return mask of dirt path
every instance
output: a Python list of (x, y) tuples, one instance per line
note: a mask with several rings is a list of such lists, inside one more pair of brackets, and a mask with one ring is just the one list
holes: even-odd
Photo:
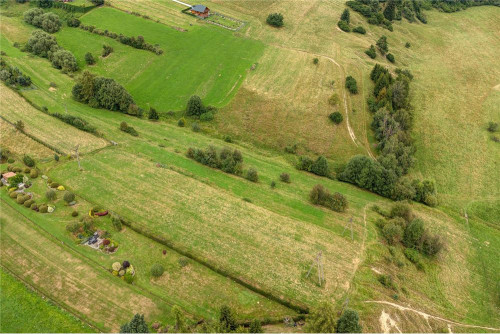
[[(401, 311), (409, 311), (414, 312), (418, 314), (426, 319), (431, 318), (445, 322), (455, 325), (463, 327), (472, 328), (478, 328), (487, 330), (492, 331), (500, 331), (500, 328), (496, 328), (476, 325), (472, 325), (461, 323), (451, 320), (436, 316), (427, 313), (408, 307), (403, 306), (395, 303), (384, 301), (364, 301), (367, 303), (373, 303), (386, 305), (394, 307)], [(390, 316), (389, 319), (385, 319), (390, 321)], [(387, 326), (387, 320), (385, 324)], [(392, 321), (390, 324), (392, 325)], [(396, 327), (400, 333), (398, 328)], [(381, 328), (384, 329), (384, 327)]]

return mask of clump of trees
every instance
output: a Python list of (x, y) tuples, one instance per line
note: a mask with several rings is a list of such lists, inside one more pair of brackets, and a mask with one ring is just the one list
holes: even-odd
[(76, 59), (72, 53), (59, 46), (55, 37), (41, 30), (34, 30), (32, 33), (25, 47), (27, 51), (41, 57), (49, 59), (54, 67), (62, 70), (64, 73), (69, 72), (74, 72), (78, 70), (78, 67)]
[(345, 82), (345, 86), (351, 94), (356, 94), (358, 93), (358, 89), (356, 80), (351, 76), (347, 76)]
[(87, 52), (84, 57), (85, 61), (88, 65), (94, 65), (96, 62), (96, 60), (92, 54), (93, 53)]
[[(389, 213), (385, 215), (385, 219), (379, 219), (376, 224), (381, 231), (383, 236), (390, 245), (402, 244), (405, 247), (417, 251), (426, 256), (431, 257), (437, 256), (444, 249), (444, 243), (439, 235), (434, 235), (426, 228), (423, 220), (417, 217), (413, 212), (410, 206), (406, 203), (399, 202), (394, 204)], [(406, 252), (412, 262), (418, 262), (415, 256), (411, 252)]]
[(348, 202), (344, 195), (337, 192), (331, 194), (328, 189), (324, 188), (322, 185), (318, 184), (313, 187), (310, 193), (309, 198), (312, 204), (323, 206), (337, 212), (345, 212), (348, 206)]
[(114, 80), (109, 78), (99, 77), (87, 71), (84, 71), (77, 81), (72, 90), (73, 98), (77, 101), (85, 103), (94, 108), (102, 108), (114, 111), (118, 111), (136, 116), (142, 116), (142, 111), (135, 105), (133, 100), (129, 93), (119, 84)]
[(153, 45), (146, 42), (143, 36), (132, 37), (126, 36), (119, 34), (106, 30), (102, 30), (95, 27), (96, 26), (80, 24), (79, 28), (90, 32), (98, 35), (108, 37), (116, 40), (123, 44), (139, 49), (147, 50), (156, 54), (159, 55), (163, 54), (164, 51), (157, 45)]
[(358, 26), (352, 29), (354, 30), (351, 31), (361, 34), (366, 34), (366, 30), (365, 28), (361, 26)]
[(62, 24), (59, 16), (51, 12), (46, 13), (43, 9), (39, 8), (33, 8), (24, 12), (24, 21), (29, 24), (34, 26), (40, 28), (49, 33), (54, 33), (60, 30)]
[(370, 58), (375, 59), (376, 57), (376, 50), (373, 44), (372, 46), (371, 44), (370, 48), (365, 51), (365, 55), (366, 53)]
[(114, 51), (112, 47), (108, 45), (103, 45), (102, 56), (104, 58), (106, 57)]
[(220, 169), (225, 172), (230, 174), (241, 175), (242, 173), (243, 156), (239, 150), (235, 149), (231, 151), (228, 147), (218, 151), (215, 147), (211, 146), (204, 150), (201, 149), (189, 148), (186, 154), (188, 158), (192, 159), (202, 164), (213, 168)]
[(202, 101), (200, 97), (196, 95), (192, 95), (188, 101), (185, 112), (187, 116), (198, 118), (203, 121), (208, 121), (213, 120), (215, 111), (216, 113), (216, 108), (211, 106), (205, 106)]
[(336, 313), (333, 305), (327, 302), (323, 302), (315, 309), (311, 313), (306, 324), (306, 332), (313, 333), (362, 333), (362, 327), (359, 322), (359, 315), (355, 310), (349, 309), (344, 310), (338, 319), (336, 321)]
[(271, 13), (273, 14), (269, 14), (266, 20), (267, 24), (268, 24), (275, 27), (282, 27), (284, 24), (284, 18), (282, 14), (280, 13)]
[(320, 176), (329, 176), (330, 174), (328, 160), (323, 156), (319, 156), (314, 162), (311, 158), (304, 156), (300, 156), (296, 167), (298, 170), (302, 170), (310, 172)]
[(350, 23), (350, 13), (348, 9), (345, 9), (341, 15), (340, 19), (337, 24), (340, 29), (346, 32), (350, 32), (351, 30), (349, 25)]
[(404, 177), (415, 162), (414, 155), (415, 149), (411, 135), (414, 114), (410, 102), (410, 84), (413, 78), (412, 74), (406, 70), (396, 69), (397, 78), (393, 77), (385, 67), (376, 64), (370, 75), (371, 80), (375, 83), (373, 94), (367, 101), (368, 108), (374, 115), (372, 125), (378, 144), (380, 154), (377, 160), (373, 160), (365, 156), (356, 156), (352, 158), (338, 176), (340, 180), (352, 183), (386, 197), (399, 200), (409, 199), (421, 202), (433, 206), (437, 205), (434, 182), (428, 181), (411, 180)]
[(17, 67), (13, 67), (7, 64), (4, 59), (0, 59), (0, 79), (8, 86), (18, 86), (27, 87), (31, 86), (32, 81), (30, 77), (22, 73)]
[(385, 55), (388, 51), (389, 50), (388, 47), (387, 37), (386, 36), (382, 36), (377, 40), (376, 44), (378, 48), (382, 55)]

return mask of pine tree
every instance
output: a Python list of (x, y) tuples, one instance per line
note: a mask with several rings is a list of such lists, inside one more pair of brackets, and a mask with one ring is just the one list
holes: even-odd
[(223, 333), (226, 333), (235, 331), (238, 327), (233, 314), (230, 308), (226, 305), (222, 306), (220, 310), (219, 321), (219, 331)]
[(341, 16), (341, 20), (344, 21), (349, 24), (350, 22), (350, 13), (348, 9), (345, 9), (342, 14)]
[(343, 312), (337, 323), (337, 333), (361, 333), (362, 331), (362, 327), (359, 323), (359, 316), (357, 312), (353, 310), (347, 309)]
[(172, 308), (172, 312), (174, 319), (175, 317), (175, 322), (174, 329), (175, 327), (175, 332), (182, 333), (187, 331), (185, 317), (181, 309), (176, 305)]
[(256, 319), (252, 321), (249, 328), (249, 333), (261, 333), (263, 332), (261, 324), (262, 323), (258, 320)]
[(135, 314), (131, 321), (121, 326), (120, 331), (122, 333), (149, 333), (149, 330), (143, 315), (137, 314)]

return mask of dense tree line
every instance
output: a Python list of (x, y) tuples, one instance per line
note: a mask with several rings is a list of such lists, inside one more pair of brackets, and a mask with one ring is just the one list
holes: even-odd
[(59, 119), (66, 123), (71, 125), (83, 131), (95, 134), (97, 133), (97, 130), (95, 126), (93, 126), (83, 119), (79, 117), (67, 114), (53, 113), (54, 114), (50, 114), (50, 115)]
[(149, 51), (159, 55), (163, 54), (163, 50), (157, 45), (153, 45), (146, 42), (143, 36), (132, 37), (126, 36), (105, 30), (101, 30), (91, 25), (87, 25), (79, 24), (78, 26), (82, 29), (98, 35), (105, 36), (116, 40), (123, 44), (128, 45), (135, 48)]
[(49, 59), (55, 68), (60, 69), (64, 72), (74, 72), (78, 70), (78, 67), (76, 59), (72, 53), (59, 46), (55, 37), (41, 30), (34, 30), (32, 33), (25, 47), (25, 50), (38, 56)]
[(87, 71), (85, 71), (78, 79), (72, 90), (73, 98), (77, 101), (85, 103), (94, 108), (102, 108), (114, 111), (118, 111), (136, 116), (140, 116), (143, 114), (135, 104), (130, 94), (118, 83), (114, 80), (109, 78), (99, 77)]
[(369, 109), (374, 115), (372, 125), (378, 144), (379, 156), (377, 160), (373, 160), (365, 156), (356, 156), (351, 159), (339, 175), (339, 179), (352, 183), (386, 197), (397, 199), (409, 199), (425, 203), (432, 206), (437, 204), (434, 184), (429, 181), (422, 182), (404, 177), (415, 162), (414, 155), (415, 149), (411, 135), (414, 115), (410, 100), (410, 84), (413, 78), (412, 74), (406, 70), (396, 70), (396, 79), (385, 67), (376, 64), (369, 76), (374, 83), (373, 95), (368, 98), (367, 104)]
[(327, 159), (323, 156), (319, 156), (314, 162), (311, 158), (304, 156), (300, 156), (298, 162), (296, 166), (297, 169), (307, 171), (320, 176), (329, 176), (330, 174), (329, 165)]
[(40, 8), (33, 8), (24, 12), (24, 21), (29, 24), (34, 26), (40, 28), (49, 33), (54, 33), (60, 30), (62, 24), (59, 16), (54, 13), (50, 12), (46, 12)]
[(4, 59), (0, 59), (0, 78), (6, 85), (11, 86), (16, 86), (29, 87), (32, 82), (30, 77), (22, 73), (17, 67), (13, 67), (7, 64)]

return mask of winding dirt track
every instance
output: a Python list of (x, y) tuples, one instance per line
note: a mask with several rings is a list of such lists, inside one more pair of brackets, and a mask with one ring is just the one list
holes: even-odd
[(370, 300), (364, 302), (371, 303), (382, 304), (394, 307), (402, 311), (409, 311), (414, 312), (425, 318), (431, 318), (445, 322), (455, 325), (463, 327), (472, 328), (478, 328), (487, 330), (492, 331), (500, 331), (500, 328), (496, 328), (483, 326), (466, 324), (447, 319), (429, 314), (409, 307), (404, 306), (394, 303), (386, 301), (374, 301)]

